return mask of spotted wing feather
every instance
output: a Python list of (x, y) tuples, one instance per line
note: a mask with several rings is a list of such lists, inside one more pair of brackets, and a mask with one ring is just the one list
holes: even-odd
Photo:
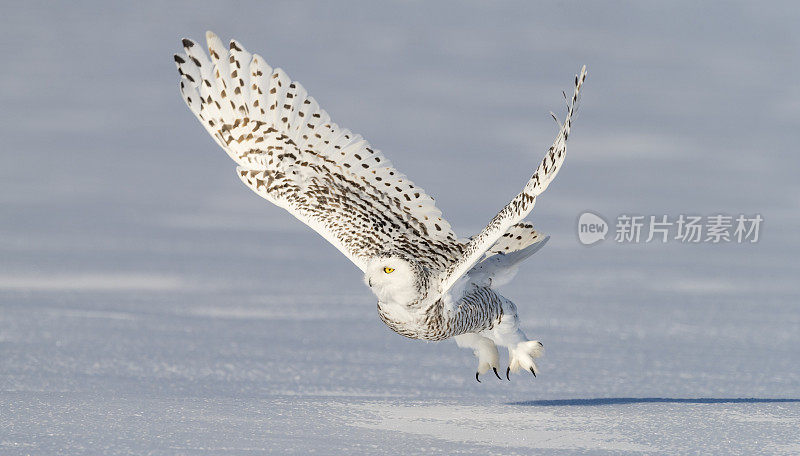
[(462, 246), (430, 196), (393, 167), (389, 160), (360, 136), (338, 126), (298, 82), (292, 80), (283, 70), (271, 68), (261, 56), (247, 52), (236, 40), (225, 47), (217, 36), (207, 32), (208, 57), (194, 41), (183, 39), (185, 52), (174, 57), (181, 77), (181, 92), (187, 105), (214, 139), (238, 165), (237, 171), (241, 180), (257, 194), (288, 211), (322, 235), (363, 270), (372, 256), (390, 250), (400, 251), (420, 261), (424, 266), (441, 271), (460, 255)]
[(542, 247), (549, 237), (536, 230), (532, 224), (528, 222), (521, 222), (514, 225), (505, 233), (498, 240), (486, 253), (483, 261), (497, 254), (509, 254), (524, 249), (534, 244), (538, 245), (537, 250)]
[(486, 253), (483, 259), (468, 271), (467, 275), (470, 282), (479, 286), (496, 287), (508, 283), (516, 274), (520, 263), (541, 249), (548, 241), (550, 237), (535, 230), (532, 224), (524, 221), (511, 227)]
[(561, 125), (555, 140), (542, 161), (521, 192), (508, 203), (489, 223), (481, 232), (476, 235), (464, 246), (464, 250), (461, 256), (448, 266), (440, 281), (439, 290), (442, 294), (446, 292), (479, 261), (484, 257), (486, 251), (490, 249), (512, 226), (521, 221), (530, 213), (535, 203), (536, 197), (544, 191), (559, 171), (565, 158), (566, 144), (570, 131), (572, 118), (577, 104), (579, 93), (586, 76), (586, 69), (584, 65), (580, 74), (575, 76), (575, 85), (573, 95), (569, 101), (565, 121)]

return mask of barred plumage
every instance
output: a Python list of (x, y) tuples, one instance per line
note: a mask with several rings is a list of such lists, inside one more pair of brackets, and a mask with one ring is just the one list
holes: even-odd
[(580, 88), (585, 78), (585, 66), (575, 81), (575, 90), (556, 140), (520, 194), (498, 213), (481, 233), (467, 240), (458, 239), (430, 196), (393, 167), (389, 160), (360, 136), (338, 126), (297, 81), (293, 81), (282, 69), (270, 67), (259, 54), (251, 54), (233, 39), (227, 48), (215, 34), (207, 32), (208, 56), (194, 41), (183, 39), (184, 52), (173, 57), (181, 77), (180, 86), (184, 101), (220, 147), (238, 164), (237, 175), (252, 191), (289, 212), (323, 236), (364, 272), (365, 281), (378, 298), (379, 317), (397, 333), (416, 339), (439, 340), (455, 337), (459, 345), (473, 348), (480, 359), (479, 371), (497, 367), (497, 343), (509, 348), (511, 370), (526, 369), (537, 372), (533, 359), (541, 354), (540, 344), (529, 341), (518, 327), (515, 305), (490, 288), (509, 281), (519, 263), (543, 246), (547, 239), (523, 220), (561, 167)]
[(406, 338), (434, 341), (443, 340), (466, 333), (478, 333), (482, 331), (492, 329), (503, 318), (503, 297), (493, 290), (487, 287), (473, 287), (470, 291), (464, 294), (459, 301), (453, 315), (447, 315), (447, 305), (444, 299), (440, 299), (419, 310), (424, 314), (423, 324), (411, 326), (393, 320), (382, 308), (379, 301), (378, 310), (381, 320), (394, 331)]

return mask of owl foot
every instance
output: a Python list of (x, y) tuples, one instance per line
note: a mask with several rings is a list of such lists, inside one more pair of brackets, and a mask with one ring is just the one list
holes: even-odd
[(468, 333), (454, 337), (459, 346), (473, 349), (473, 353), (478, 359), (478, 367), (475, 375), (476, 381), (481, 382), (479, 376), (487, 372), (491, 368), (499, 380), (501, 378), (497, 370), (499, 363), (499, 354), (495, 343), (490, 339), (478, 335), (474, 333)]
[(509, 366), (506, 372), (506, 376), (510, 381), (510, 373), (514, 373), (523, 370), (529, 370), (535, 378), (539, 370), (534, 361), (535, 358), (541, 357), (544, 353), (543, 345), (538, 341), (527, 341), (518, 343), (515, 347), (509, 349)]

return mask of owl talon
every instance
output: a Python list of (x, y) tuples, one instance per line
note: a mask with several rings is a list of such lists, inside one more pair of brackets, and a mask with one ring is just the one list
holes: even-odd
[(478, 359), (478, 364), (475, 378), (477, 382), (481, 382), (479, 375), (484, 374), (492, 368), (499, 379), (496, 368), (499, 364), (499, 354), (496, 346), (492, 340), (473, 333), (466, 333), (455, 337), (455, 340), (459, 346), (472, 349), (474, 354)]
[(494, 373), (498, 379), (502, 380), (502, 379), (499, 375), (496, 367), (494, 367), (492, 368)]
[(516, 372), (522, 370), (529, 370), (536, 378), (538, 369), (534, 361), (535, 358), (541, 357), (544, 353), (543, 345), (538, 341), (526, 341), (518, 343), (514, 348), (509, 348), (509, 354), (510, 364), (507, 372)]
[(509, 377), (510, 371), (510, 367), (507, 367), (506, 374), (507, 380), (510, 381), (510, 375)]

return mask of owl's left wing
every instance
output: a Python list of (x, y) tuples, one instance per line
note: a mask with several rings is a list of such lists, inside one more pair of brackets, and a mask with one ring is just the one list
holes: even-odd
[(462, 246), (430, 196), (393, 167), (390, 161), (358, 135), (338, 126), (297, 81), (293, 81), (283, 70), (271, 68), (260, 56), (248, 53), (236, 40), (225, 47), (217, 36), (208, 31), (207, 38), (210, 59), (197, 43), (187, 39), (183, 41), (185, 53), (175, 55), (175, 61), (181, 76), (181, 92), (187, 105), (214, 139), (238, 165), (238, 176), (254, 192), (287, 211), (319, 233), (361, 269), (365, 269), (371, 257), (386, 251), (401, 251), (421, 262), (426, 267), (441, 271), (460, 254)]
[(569, 103), (565, 120), (561, 126), (554, 142), (546, 155), (521, 192), (506, 205), (489, 223), (480, 233), (471, 238), (464, 248), (462, 255), (455, 261), (448, 266), (439, 283), (439, 292), (444, 294), (481, 259), (484, 255), (512, 226), (521, 221), (530, 213), (535, 203), (536, 197), (544, 191), (560, 169), (565, 158), (566, 144), (570, 131), (572, 118), (577, 104), (579, 93), (586, 76), (586, 69), (584, 65), (580, 74), (575, 76), (575, 85), (573, 94)]

